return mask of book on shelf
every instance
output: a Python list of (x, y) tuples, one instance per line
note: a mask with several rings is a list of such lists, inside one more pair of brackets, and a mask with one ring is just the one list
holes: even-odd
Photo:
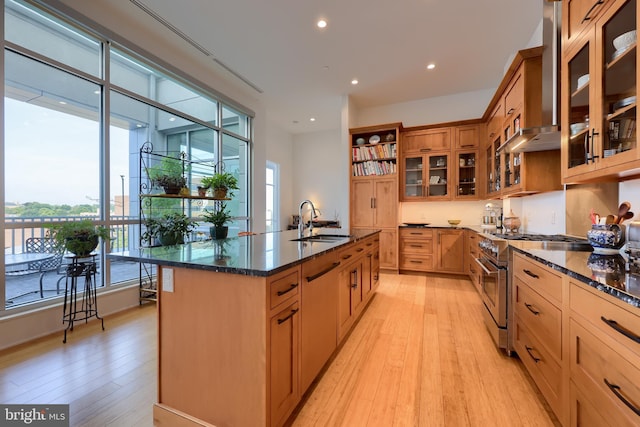
[(397, 167), (395, 162), (389, 161), (365, 161), (365, 162), (353, 164), (352, 171), (353, 176), (379, 176), (393, 174), (397, 172)]
[(352, 161), (362, 161), (395, 158), (396, 156), (396, 143), (392, 144), (382, 144), (373, 146), (357, 147), (352, 147)]

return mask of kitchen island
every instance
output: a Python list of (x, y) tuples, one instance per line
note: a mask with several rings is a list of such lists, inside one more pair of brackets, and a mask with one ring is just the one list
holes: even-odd
[(313, 234), (334, 235), (325, 239), (297, 241), (298, 231), (287, 231), (166, 247), (142, 248), (126, 252), (109, 254), (109, 258), (158, 264), (158, 402), (154, 407), (154, 424), (159, 425), (278, 426), (283, 425), (304, 394), (363, 311), (378, 285), (379, 255), (379, 232), (375, 230), (323, 230)]

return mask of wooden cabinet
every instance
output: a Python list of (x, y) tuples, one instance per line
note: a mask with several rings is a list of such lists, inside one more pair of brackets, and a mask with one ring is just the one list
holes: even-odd
[(433, 229), (429, 228), (403, 228), (400, 228), (400, 270), (423, 271), (432, 271), (434, 266), (433, 255)]
[(436, 271), (441, 272), (459, 273), (461, 274), (465, 272), (464, 253), (464, 230), (458, 229), (436, 229), (434, 245), (436, 257)]
[[(635, 38), (628, 44), (616, 47), (613, 40), (636, 29), (639, 15), (636, 0), (608, 0), (599, 10), (596, 17), (584, 23), (584, 27), (563, 50), (561, 93), (562, 164), (564, 183), (573, 183), (633, 176), (640, 174), (640, 154), (636, 130), (637, 114), (636, 101), (638, 74), (638, 58)], [(574, 3), (565, 1), (563, 5)]]
[(300, 361), (299, 347), (300, 327), (299, 304), (297, 301), (283, 309), (270, 319), (270, 392), (271, 426), (283, 425), (300, 399), (299, 377)]
[[(397, 269), (397, 258), (398, 188), (398, 174), (396, 168), (397, 145), (398, 147), (401, 123), (351, 129), (351, 152), (350, 156), (353, 171), (350, 184), (350, 224), (352, 228), (380, 229), (380, 268)], [(358, 171), (364, 168), (376, 171), (379, 173), (361, 175)]]
[(479, 257), (479, 238), (477, 233), (470, 230), (466, 230), (466, 239), (465, 243), (466, 247), (465, 256), (465, 272), (469, 277), (476, 289), (481, 293), (481, 288), (482, 272), (475, 260)]
[(588, 30), (592, 22), (610, 6), (613, 0), (564, 0), (562, 6), (562, 44), (566, 46), (574, 42), (577, 37), (583, 32)]
[(479, 147), (479, 143), (481, 139), (481, 135), (483, 128), (481, 124), (470, 124), (468, 125), (455, 126), (454, 131), (454, 146), (455, 150), (463, 150), (476, 149)]
[(451, 176), (450, 160), (451, 156), (450, 151), (439, 151), (426, 154), (421, 154), (417, 153), (404, 155), (402, 159), (402, 188), (404, 189), (403, 196), (403, 201), (420, 200), (450, 200)]
[(338, 279), (338, 268), (339, 264), (336, 252), (331, 252), (307, 262), (302, 265), (302, 278), (301, 301), (302, 312), (301, 321), (301, 367), (300, 384), (302, 389), (306, 390), (334, 351), (337, 345), (337, 321), (335, 317), (328, 314), (337, 312), (338, 306), (337, 290), (335, 284)]
[(541, 97), (542, 81), (542, 48), (533, 48), (519, 51), (506, 74), (488, 109), (486, 144), (484, 148), (487, 198), (501, 198), (550, 191), (561, 190), (560, 151), (556, 150), (519, 153), (511, 150), (510, 144), (504, 144), (523, 128), (539, 126), (549, 123), (542, 123), (542, 101)]
[(569, 330), (570, 338), (570, 356), (571, 388), (570, 401), (572, 426), (592, 425), (629, 426), (637, 426), (640, 422), (640, 316), (629, 307), (617, 300), (579, 283), (570, 283), (571, 318)]
[(428, 228), (410, 228), (402, 227), (400, 231), (400, 270), (449, 273), (464, 274), (465, 270), (465, 247), (464, 230), (458, 229)]
[(563, 394), (567, 385), (563, 383), (562, 324), (562, 304), (563, 284), (562, 277), (546, 267), (520, 254), (515, 254), (513, 265), (512, 301), (514, 308), (514, 321), (513, 344), (522, 361), (547, 401), (559, 419), (563, 419)]
[(455, 200), (462, 200), (469, 199), (474, 200), (478, 198), (478, 193), (479, 187), (477, 187), (478, 169), (479, 163), (477, 150), (469, 151), (456, 151), (454, 160), (455, 176), (455, 190), (453, 195)]
[(440, 128), (436, 128), (420, 130), (412, 130), (403, 132), (402, 139), (402, 149), (404, 153), (428, 153), (434, 151), (450, 151), (451, 147), (452, 129), (449, 127), (442, 127)]

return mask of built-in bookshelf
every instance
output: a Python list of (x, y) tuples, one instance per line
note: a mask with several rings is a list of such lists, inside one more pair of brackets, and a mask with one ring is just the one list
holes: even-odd
[(382, 131), (376, 131), (352, 134), (351, 146), (352, 152), (351, 158), (352, 162), (352, 176), (380, 176), (397, 174), (397, 133), (396, 129)]

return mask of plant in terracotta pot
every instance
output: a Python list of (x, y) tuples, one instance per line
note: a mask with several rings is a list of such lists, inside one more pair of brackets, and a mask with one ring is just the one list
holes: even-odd
[(211, 189), (214, 198), (222, 199), (233, 196), (233, 192), (230, 190), (235, 190), (239, 189), (238, 184), (238, 180), (236, 176), (228, 172), (219, 172), (211, 176), (202, 178), (201, 185)]
[(186, 184), (186, 179), (184, 176), (184, 172), (183, 163), (180, 159), (172, 157), (163, 157), (160, 163), (147, 168), (147, 173), (153, 185), (163, 188), (166, 194), (179, 194)]
[(157, 239), (162, 246), (166, 246), (180, 244), (184, 243), (184, 239), (187, 234), (195, 230), (198, 223), (182, 213), (175, 212), (165, 214), (158, 218), (147, 218), (144, 223), (146, 229), (141, 236), (142, 240), (151, 244), (153, 239)]
[(226, 203), (221, 203), (215, 210), (205, 210), (203, 216), (204, 221), (213, 224), (210, 228), (211, 239), (225, 239), (228, 234), (228, 228), (225, 224), (230, 221), (232, 217), (229, 210), (226, 209)]
[(99, 243), (99, 239), (107, 240), (111, 239), (111, 234), (109, 229), (103, 226), (93, 224), (92, 220), (86, 219), (79, 221), (68, 221), (46, 225), (49, 230), (48, 235), (53, 238), (58, 247), (63, 248), (77, 256), (88, 256), (92, 251), (96, 249)]

